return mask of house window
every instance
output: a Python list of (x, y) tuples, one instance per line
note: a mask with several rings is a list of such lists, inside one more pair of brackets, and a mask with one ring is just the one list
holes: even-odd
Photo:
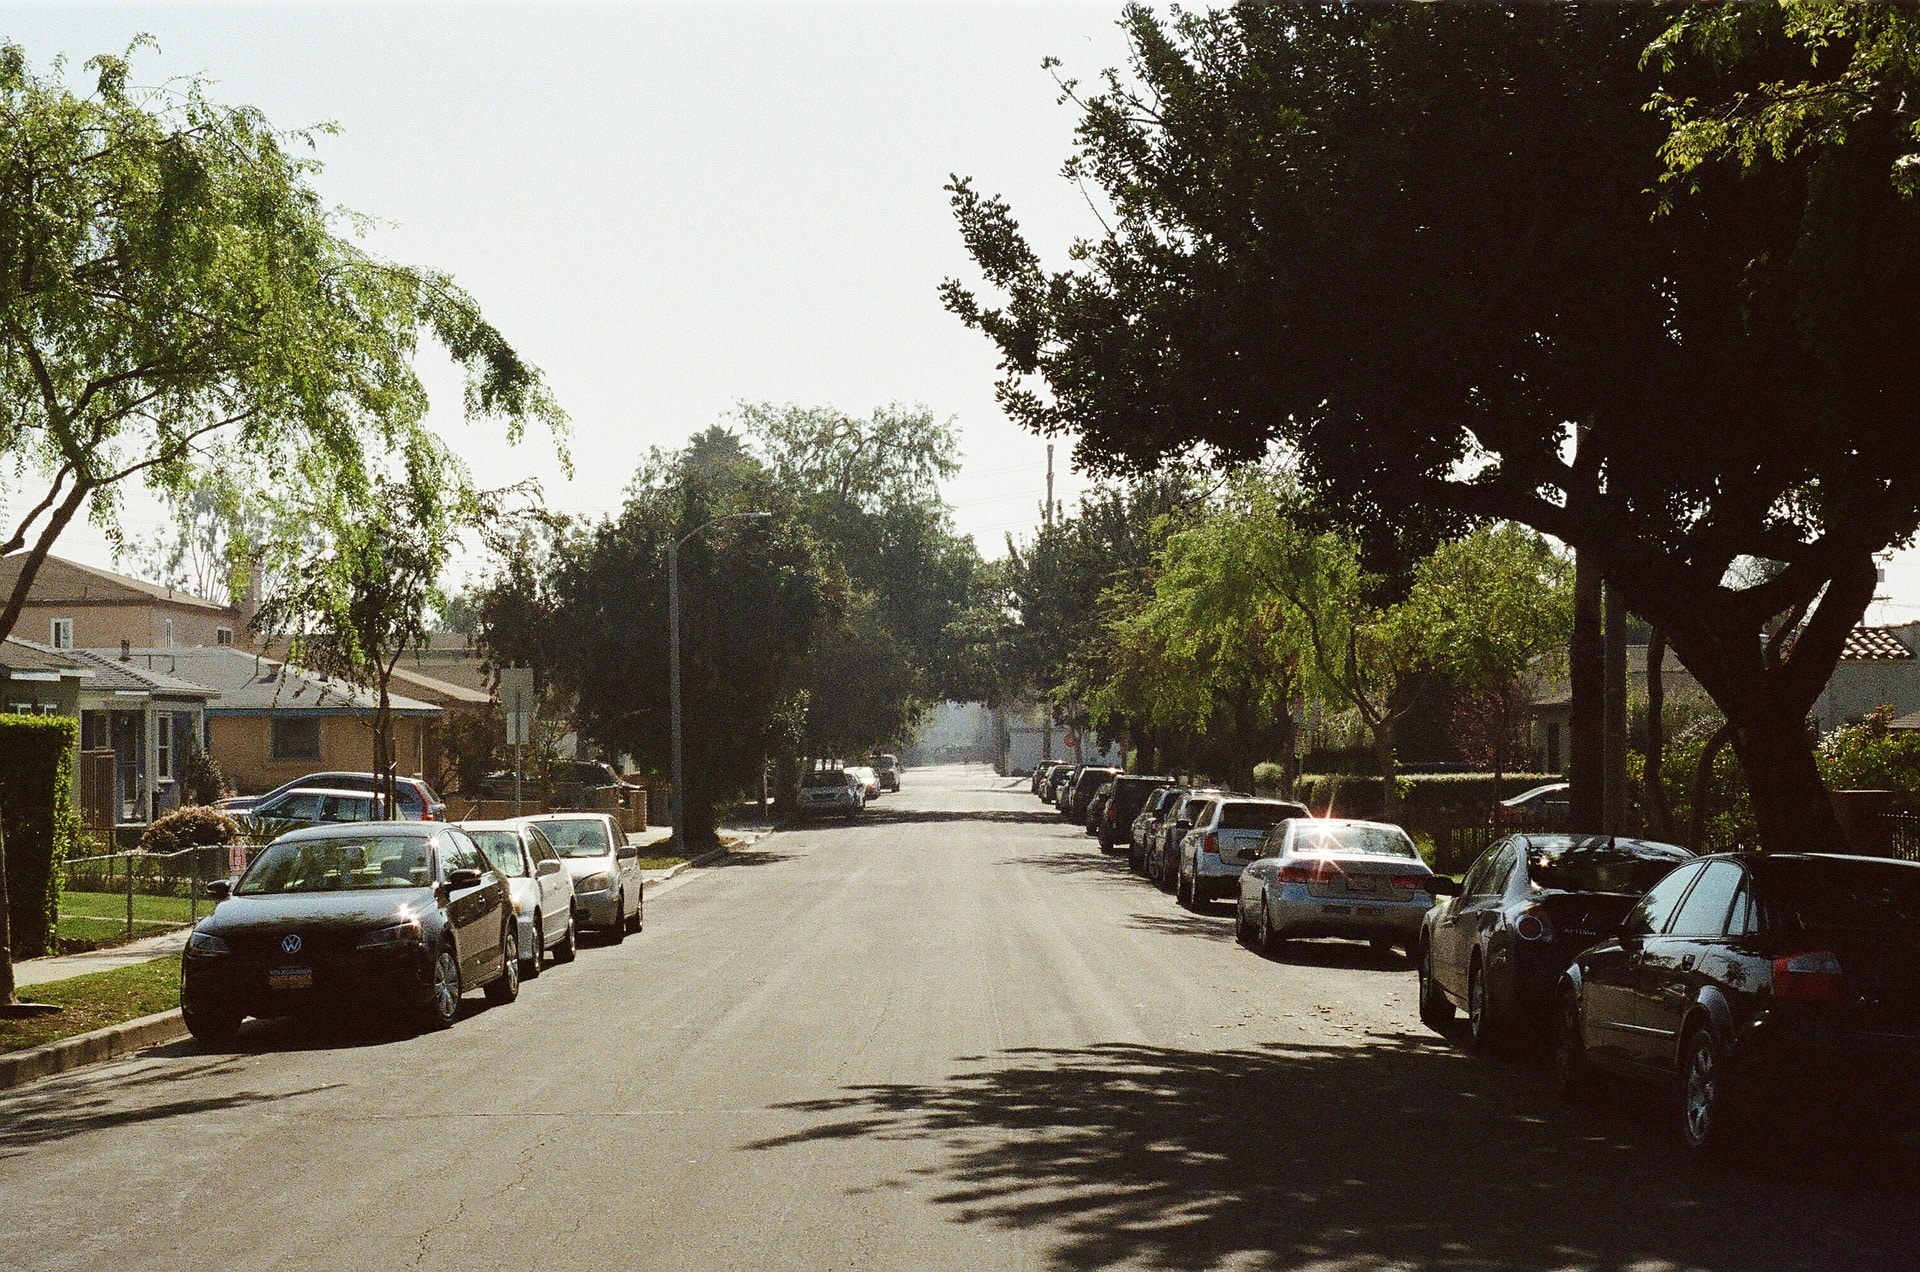
[(175, 776), (173, 758), (173, 713), (160, 711), (157, 715), (157, 741), (155, 757), (156, 776), (159, 781), (171, 782)]
[(105, 711), (89, 710), (81, 713), (81, 745), (83, 750), (94, 750), (109, 749), (111, 745), (108, 715)]
[(233, 628), (221, 626), (215, 628), (216, 646), (231, 646), (233, 642)]
[(56, 649), (73, 649), (73, 619), (69, 617), (51, 619), (49, 644)]
[(271, 759), (276, 760), (300, 760), (317, 761), (321, 759), (321, 738), (320, 719), (312, 717), (276, 717), (271, 720)]
[(174, 646), (174, 620), (170, 616), (164, 618), (164, 637), (163, 644), (168, 647)]

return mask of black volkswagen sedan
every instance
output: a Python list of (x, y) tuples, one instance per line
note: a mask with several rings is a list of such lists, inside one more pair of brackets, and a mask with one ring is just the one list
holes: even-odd
[(245, 1016), (278, 1017), (368, 1005), (400, 1009), (428, 1028), (450, 1026), (463, 991), (483, 986), (490, 1003), (510, 1002), (518, 995), (519, 979), (516, 927), (507, 886), (463, 830), (437, 823), (387, 822), (310, 828), (281, 836), (260, 854), (237, 883), (219, 882), (208, 887), (220, 904), (192, 932), (182, 962), (181, 1000), (184, 1022), (197, 1039), (216, 1046), (231, 1042)]
[(1762, 1112), (1827, 1119), (1857, 1113), (1873, 1128), (1911, 1130), (1920, 1120), (1920, 864), (1843, 855), (1741, 853), (1700, 859), (1665, 876), (1630, 912), (1617, 935), (1582, 954), (1562, 981), (1555, 1069), (1563, 1092), (1576, 1093), (1594, 1066), (1641, 1079), (1680, 1096), (1682, 1138), (1694, 1150), (1717, 1150)]
[(1693, 854), (1681, 847), (1647, 840), (1561, 834), (1520, 834), (1493, 843), (1467, 871), (1459, 894), (1431, 909), (1423, 921), (1416, 958), (1421, 1019), (1440, 1030), (1453, 1018), (1456, 1002), (1467, 1009), (1472, 1041), (1482, 1048), (1512, 1034), (1515, 1026), (1528, 1016), (1548, 1020), (1559, 977), (1579, 953), (1610, 934), (1644, 893)]

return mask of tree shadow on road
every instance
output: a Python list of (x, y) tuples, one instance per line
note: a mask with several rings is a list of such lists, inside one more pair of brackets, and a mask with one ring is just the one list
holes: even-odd
[(689, 869), (703, 871), (708, 870), (763, 866), (793, 860), (794, 854), (761, 849), (736, 849), (701, 865)]
[[(847, 825), (900, 825), (969, 822), (1008, 825), (1052, 824), (1072, 828), (1055, 814), (1040, 810), (987, 809), (966, 811), (889, 808), (883, 805), (869, 805), (862, 814)], [(802, 820), (790, 824), (795, 830), (815, 824)]]
[(1112, 876), (1125, 876), (1128, 872), (1126, 857), (1090, 852), (1051, 852), (1029, 854), (1007, 859), (999, 864), (1024, 866), (1062, 875), (1094, 874)]
[[(1376, 1034), (1358, 1046), (1277, 1045), (1211, 1052), (1122, 1044), (1072, 1049), (1018, 1049), (982, 1058), (941, 1082), (853, 1086), (832, 1097), (777, 1106), (814, 1124), (746, 1147), (765, 1152), (859, 1139), (933, 1145), (938, 1163), (914, 1172), (918, 1186), (958, 1222), (1053, 1236), (1052, 1266), (1086, 1270), (1123, 1265), (1192, 1269), (1220, 1266), (1488, 1270), (1678, 1268), (1725, 1272), (1765, 1267), (1909, 1267), (1920, 1227), (1910, 1203), (1920, 1167), (1910, 1149), (1866, 1169), (1802, 1161), (1765, 1179), (1735, 1168), (1702, 1166), (1683, 1155), (1665, 1113), (1560, 1107), (1531, 1074), (1480, 1063), (1438, 1040)], [(1793, 1204), (1779, 1205), (1784, 1178)]]

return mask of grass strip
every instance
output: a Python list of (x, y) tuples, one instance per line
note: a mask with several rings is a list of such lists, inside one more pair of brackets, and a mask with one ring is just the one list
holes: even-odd
[[(127, 898), (124, 893), (77, 891), (63, 891), (60, 898), (60, 917), (118, 919), (124, 924)], [(184, 924), (189, 922), (194, 908), (191, 899), (184, 897), (150, 896), (136, 893), (133, 899), (133, 916), (137, 924), (143, 921)], [(202, 917), (210, 911), (212, 903), (203, 899), (197, 907)]]
[(682, 863), (688, 859), (684, 856), (669, 855), (665, 856), (645, 857), (639, 858), (638, 863), (639, 867), (644, 870), (666, 869)]
[(49, 1043), (179, 1006), (179, 958), (171, 955), (131, 966), (23, 987), (19, 995), (27, 1000), (57, 1004), (65, 1008), (61, 1013), (19, 1020), (0, 1020), (0, 1052), (13, 1051)]

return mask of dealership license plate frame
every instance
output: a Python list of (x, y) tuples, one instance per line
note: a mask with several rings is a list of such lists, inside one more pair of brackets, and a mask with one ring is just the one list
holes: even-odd
[(268, 972), (268, 986), (270, 990), (281, 991), (310, 990), (313, 986), (313, 969), (310, 965), (302, 966), (289, 965), (270, 968)]

